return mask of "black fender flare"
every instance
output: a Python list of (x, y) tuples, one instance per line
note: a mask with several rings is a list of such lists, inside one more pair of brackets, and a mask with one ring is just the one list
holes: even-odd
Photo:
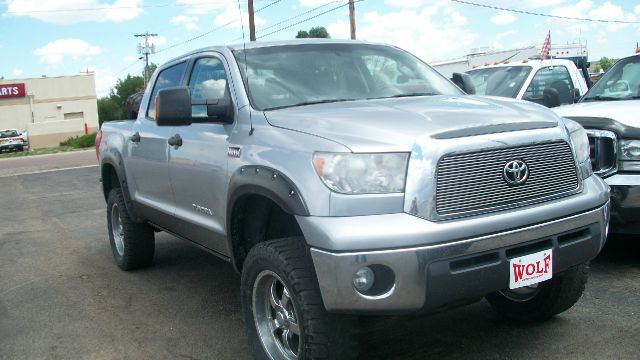
[(122, 157), (120, 153), (113, 150), (105, 153), (101, 161), (101, 180), (103, 189), (103, 193), (106, 201), (109, 195), (106, 186), (107, 186), (106, 181), (104, 178), (105, 165), (110, 165), (115, 171), (120, 187), (122, 190), (128, 213), (132, 220), (136, 222), (140, 222), (145, 221), (139, 215), (135, 208), (132, 200), (130, 194)]
[(279, 206), (284, 211), (292, 215), (309, 216), (309, 211), (303, 198), (294, 182), (289, 178), (277, 170), (263, 166), (243, 166), (235, 171), (231, 177), (228, 190), (226, 223), (228, 248), (231, 252), (230, 257), (234, 267), (238, 271), (240, 267), (235, 262), (232, 228), (233, 228), (232, 219), (234, 209), (238, 200), (247, 195), (259, 195), (269, 199)]

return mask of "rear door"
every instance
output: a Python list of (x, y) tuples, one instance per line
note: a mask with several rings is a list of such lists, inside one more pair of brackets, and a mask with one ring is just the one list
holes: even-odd
[(148, 219), (170, 230), (175, 230), (175, 223), (173, 218), (175, 206), (174, 198), (169, 175), (169, 150), (168, 139), (175, 131), (173, 127), (163, 127), (157, 126), (154, 120), (155, 104), (155, 97), (160, 89), (182, 85), (187, 63), (183, 61), (166, 68), (159, 73), (155, 82), (146, 112), (143, 116), (139, 116), (133, 128), (134, 135), (129, 139), (130, 143), (129, 163), (128, 168), (135, 181), (135, 192), (133, 196), (138, 205), (143, 216)]
[[(230, 253), (225, 239), (226, 199), (229, 177), (227, 173), (227, 165), (228, 139), (235, 124), (226, 124), (206, 122), (206, 105), (192, 105), (194, 123), (189, 126), (173, 128), (174, 134), (182, 137), (182, 146), (170, 148), (170, 163), (169, 168), (176, 207), (175, 211), (178, 233), (199, 244), (226, 256)], [(188, 84), (192, 100), (202, 104), (204, 100), (214, 102), (224, 96), (230, 96), (229, 87), (227, 80), (228, 66), (223, 56), (214, 53), (194, 58), (188, 76)]]

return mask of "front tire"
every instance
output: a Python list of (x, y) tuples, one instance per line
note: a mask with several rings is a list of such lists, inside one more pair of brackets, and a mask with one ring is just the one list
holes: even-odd
[(589, 268), (588, 264), (580, 264), (558, 274), (550, 280), (540, 283), (533, 287), (510, 290), (509, 289), (493, 293), (485, 297), (494, 310), (506, 318), (513, 320), (530, 322), (546, 320), (571, 308), (580, 298), (584, 290), (588, 278)]
[(241, 280), (241, 291), (242, 309), (249, 343), (256, 359), (352, 359), (357, 355), (357, 323), (355, 318), (327, 313), (323, 304), (317, 280), (307, 245), (303, 238), (295, 237), (275, 240), (258, 244), (251, 249), (244, 263)]
[(107, 220), (110, 242), (113, 255), (117, 265), (123, 270), (127, 271), (149, 266), (153, 259), (155, 246), (153, 229), (145, 223), (136, 223), (130, 217), (126, 207), (123, 194), (121, 188), (113, 188), (109, 194), (107, 204)]

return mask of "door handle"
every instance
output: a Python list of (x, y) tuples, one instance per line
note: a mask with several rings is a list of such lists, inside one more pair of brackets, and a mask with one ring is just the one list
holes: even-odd
[(139, 132), (137, 132), (131, 136), (129, 137), (130, 141), (135, 143), (139, 143), (141, 139)]
[(182, 143), (182, 139), (179, 134), (175, 134), (175, 135), (169, 138), (168, 140), (168, 144), (177, 148), (178, 147), (182, 146), (183, 142)]

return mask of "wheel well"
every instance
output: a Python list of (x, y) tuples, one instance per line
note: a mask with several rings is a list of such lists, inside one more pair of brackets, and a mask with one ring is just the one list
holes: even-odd
[(301, 236), (302, 232), (294, 216), (286, 212), (272, 200), (262, 195), (245, 195), (237, 200), (233, 206), (230, 224), (230, 234), (234, 265), (237, 271), (241, 271), (244, 260), (252, 247), (261, 242), (282, 238), (294, 236)]
[(120, 183), (116, 172), (114, 167), (110, 164), (105, 164), (102, 166), (101, 173), (103, 192), (106, 200), (111, 189), (120, 187)]

